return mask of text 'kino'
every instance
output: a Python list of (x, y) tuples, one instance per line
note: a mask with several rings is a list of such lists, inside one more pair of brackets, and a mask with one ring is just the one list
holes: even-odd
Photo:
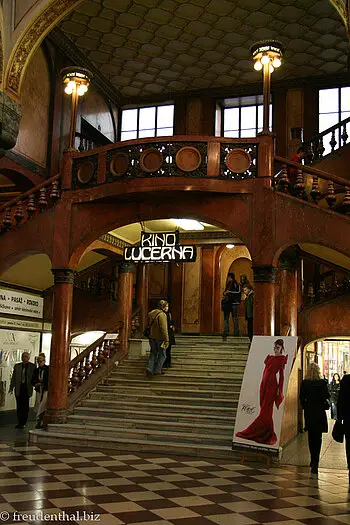
[(196, 247), (191, 245), (179, 245), (179, 233), (177, 231), (170, 233), (151, 233), (141, 232), (141, 246), (130, 247), (124, 248), (124, 260), (136, 262), (168, 262), (172, 261), (187, 262), (194, 262), (196, 259)]

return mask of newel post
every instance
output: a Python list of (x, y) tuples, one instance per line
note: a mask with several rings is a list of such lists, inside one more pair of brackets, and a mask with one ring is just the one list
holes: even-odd
[(258, 177), (264, 178), (264, 185), (271, 188), (273, 175), (274, 155), (274, 137), (266, 135), (266, 136), (259, 136), (258, 157)]

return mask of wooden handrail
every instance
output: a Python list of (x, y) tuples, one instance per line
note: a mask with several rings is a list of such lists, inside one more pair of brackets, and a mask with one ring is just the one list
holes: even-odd
[(17, 197), (6, 203), (0, 206), (0, 213), (8, 208), (12, 207), (20, 201), (24, 200), (32, 194), (49, 185), (57, 180), (61, 177), (61, 174), (56, 174), (56, 175), (48, 179), (47, 179), (43, 182), (21, 194)]
[(350, 122), (350, 117), (349, 117), (345, 119), (332, 126), (312, 137), (311, 140), (307, 141), (306, 140), (306, 144), (309, 144), (315, 141), (315, 140), (319, 140), (318, 139), (321, 135), (322, 137), (332, 132), (346, 124)]
[(314, 168), (308, 165), (305, 165), (294, 162), (279, 156), (274, 156), (275, 161), (300, 169), (305, 173), (316, 176), (322, 179), (328, 180), (342, 186), (350, 186), (350, 180), (348, 180), (330, 173), (325, 172), (321, 170)]

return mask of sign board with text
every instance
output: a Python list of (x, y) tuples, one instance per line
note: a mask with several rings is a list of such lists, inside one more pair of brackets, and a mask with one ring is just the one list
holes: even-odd
[(6, 289), (0, 289), (0, 314), (5, 314), (39, 318), (43, 318), (43, 298), (33, 295), (14, 291)]
[(141, 232), (141, 239), (140, 246), (128, 247), (124, 248), (124, 261), (147, 263), (148, 262), (196, 262), (196, 246), (190, 245), (179, 245), (179, 231), (175, 232), (161, 233), (151, 233)]

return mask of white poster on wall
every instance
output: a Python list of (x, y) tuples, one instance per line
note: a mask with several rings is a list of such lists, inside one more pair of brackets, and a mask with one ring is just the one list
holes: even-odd
[(286, 393), (290, 374), (297, 348), (297, 337), (254, 336), (251, 346), (243, 379), (237, 411), (233, 439), (233, 448), (274, 449), (278, 450), (279, 446), (282, 422)]
[[(22, 352), (27, 351), (30, 355), (30, 361), (34, 362), (35, 357), (40, 351), (40, 333), (36, 332), (28, 332), (13, 330), (0, 329), (0, 411), (11, 410), (16, 408), (15, 394), (8, 394), (11, 377), (15, 363), (21, 362)], [(31, 400), (31, 406), (34, 402), (34, 395)]]
[(38, 296), (0, 288), (0, 313), (3, 314), (17, 315), (30, 317), (43, 318), (43, 298)]

